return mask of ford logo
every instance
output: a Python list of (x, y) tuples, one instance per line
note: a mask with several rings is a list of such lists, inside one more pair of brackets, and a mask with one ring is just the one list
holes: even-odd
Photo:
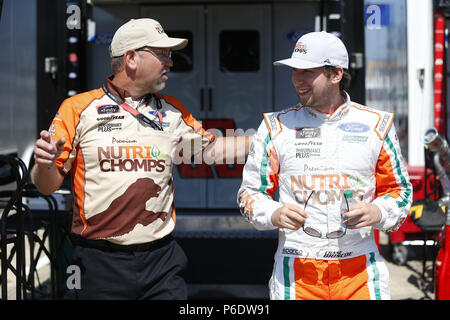
[(344, 123), (338, 126), (339, 129), (346, 132), (360, 133), (364, 132), (369, 131), (370, 127), (367, 125), (361, 123), (353, 122), (347, 122), (349, 123)]

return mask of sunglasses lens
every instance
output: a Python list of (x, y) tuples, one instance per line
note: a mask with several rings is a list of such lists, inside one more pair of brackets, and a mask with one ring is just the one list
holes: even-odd
[(310, 236), (315, 237), (319, 237), (320, 239), (321, 235), (321, 232), (311, 227), (305, 227), (303, 228), (304, 232)]
[(332, 239), (334, 239), (342, 237), (345, 233), (345, 229), (341, 229), (341, 230), (334, 231), (327, 234), (327, 238)]

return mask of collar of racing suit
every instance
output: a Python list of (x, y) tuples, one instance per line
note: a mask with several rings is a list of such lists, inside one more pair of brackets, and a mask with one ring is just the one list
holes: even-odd
[[(350, 106), (351, 102), (349, 94), (347, 92), (343, 91), (343, 96), (342, 96), (344, 103), (341, 105), (331, 114), (324, 113), (317, 110), (311, 107), (305, 107), (305, 110), (314, 117), (322, 120), (325, 122), (334, 122), (339, 120), (348, 113), (348, 109)], [(301, 106), (301, 104), (298, 105)]]
[(115, 85), (112, 81), (114, 77), (114, 75), (110, 75), (112, 76), (107, 77), (105, 83), (106, 88), (117, 97), (121, 98), (119, 99), (125, 100), (125, 98), (130, 96), (130, 94), (125, 90)]

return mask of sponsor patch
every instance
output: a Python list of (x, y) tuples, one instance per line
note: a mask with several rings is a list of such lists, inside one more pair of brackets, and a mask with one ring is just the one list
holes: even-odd
[(52, 137), (55, 136), (56, 132), (56, 129), (55, 124), (52, 123), (48, 131), (49, 131), (49, 132)]
[(350, 135), (345, 135), (343, 136), (343, 140), (344, 142), (353, 143), (363, 143), (367, 142), (368, 138), (368, 136)]
[(294, 52), (299, 53), (307, 54), (308, 50), (307, 46), (306, 46), (302, 43), (301, 42), (297, 44), (296, 45), (294, 49)]
[(393, 120), (394, 116), (393, 114), (389, 113), (384, 113), (384, 112), (380, 114), (380, 119), (378, 124), (375, 128), (375, 131), (381, 140), (383, 140), (388, 132)]
[(319, 157), (321, 153), (321, 149), (319, 148), (297, 148), (296, 151), (296, 158), (304, 158)]
[(385, 131), (387, 125), (390, 118), (390, 115), (389, 114), (385, 114), (378, 129), (380, 132), (384, 132), (384, 129)]
[(104, 124), (99, 124), (98, 128), (98, 132), (111, 132), (117, 130), (121, 130), (122, 128), (122, 123), (102, 123)]
[(165, 33), (162, 26), (160, 24), (156, 24), (158, 25), (155, 25), (155, 28), (158, 33), (161, 34)]
[(124, 146), (116, 145), (111, 145), (113, 146), (98, 147), (98, 157), (100, 170), (104, 172), (120, 171), (135, 172), (143, 172), (141, 171), (149, 172), (153, 171), (162, 172), (166, 169), (166, 160), (167, 156), (155, 145), (151, 146), (129, 145)]
[(344, 258), (352, 256), (353, 252), (335, 251), (325, 251), (325, 252), (322, 257), (325, 258)]
[(321, 134), (321, 128), (313, 127), (302, 127), (300, 128), (296, 128), (296, 139), (301, 139), (316, 138), (320, 138)]
[[(150, 112), (149, 110), (149, 114), (150, 114), (156, 117), (160, 117), (158, 115), (158, 111), (151, 110)], [(160, 113), (162, 117), (162, 118), (166, 117), (167, 113), (166, 115), (166, 112), (160, 112)]]
[(116, 120), (120, 120), (125, 118), (125, 116), (110, 115), (108, 116), (99, 117), (98, 116), (97, 121), (107, 121)]
[(323, 142), (319, 141), (315, 141), (312, 140), (308, 141), (299, 141), (294, 143), (294, 145), (299, 146), (322, 146), (323, 144)]
[(252, 142), (249, 149), (248, 156), (249, 157), (253, 157), (255, 154), (255, 147), (253, 141)]
[(276, 137), (278, 133), (280, 133), (282, 129), (280, 123), (277, 118), (275, 114), (271, 113), (272, 114), (264, 114), (265, 119), (266, 123), (269, 128), (270, 132), (270, 135), (272, 139)]
[(295, 248), (284, 247), (282, 250), (282, 254), (289, 255), (304, 256), (303, 251)]
[(98, 106), (97, 109), (98, 114), (109, 114), (116, 113), (120, 112), (120, 109), (118, 105), (101, 105), (103, 106)]
[(345, 132), (355, 133), (359, 133), (366, 132), (370, 130), (370, 127), (367, 125), (362, 123), (354, 122), (347, 122), (349, 123), (344, 123), (338, 126), (339, 129)]

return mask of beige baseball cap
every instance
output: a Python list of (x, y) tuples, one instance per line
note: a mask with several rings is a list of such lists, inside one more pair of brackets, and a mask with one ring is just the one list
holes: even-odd
[(159, 48), (168, 48), (172, 50), (179, 50), (184, 48), (189, 40), (180, 38), (172, 38), (167, 35), (159, 22), (149, 18), (142, 18), (140, 19), (132, 19), (118, 28), (113, 37), (110, 47), (110, 57), (116, 57), (121, 56), (128, 50), (133, 49), (137, 49), (147, 46)]

